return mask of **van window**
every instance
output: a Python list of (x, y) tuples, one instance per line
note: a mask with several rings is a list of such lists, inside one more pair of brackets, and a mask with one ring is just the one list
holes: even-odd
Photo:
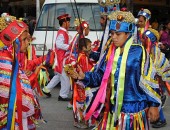
[[(75, 5), (73, 2), (73, 4), (69, 3), (65, 4), (65, 3), (62, 4), (60, 3), (56, 4), (48, 4), (43, 7), (41, 13), (36, 27), (35, 30), (40, 31), (46, 30), (46, 27), (48, 31), (53, 30), (58, 30), (59, 28), (59, 24), (57, 18), (58, 16), (62, 14), (67, 13), (72, 17), (70, 23), (70, 27), (69, 31), (71, 31), (75, 30), (73, 22), (74, 22), (75, 17), (78, 18), (78, 17)], [(90, 30), (100, 31), (101, 30), (100, 21), (100, 8), (98, 4), (94, 3), (78, 3), (77, 6), (80, 18), (82, 18), (89, 22), (90, 28)]]

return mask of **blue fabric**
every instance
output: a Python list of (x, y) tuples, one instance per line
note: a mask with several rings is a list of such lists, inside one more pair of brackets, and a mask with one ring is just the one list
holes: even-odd
[(160, 68), (164, 66), (162, 65), (164, 65), (166, 61), (166, 57), (163, 57), (162, 61), (161, 59), (161, 64)]
[(130, 115), (127, 115), (126, 122), (126, 130), (130, 130)]
[(143, 16), (147, 19), (150, 19), (151, 17), (151, 15), (147, 13), (142, 10), (141, 9), (138, 13), (138, 16)]
[[(116, 20), (112, 20), (111, 19), (110, 24), (109, 30), (113, 30), (117, 32), (127, 32), (134, 33), (135, 28), (135, 24), (126, 22), (120, 22)], [(120, 28), (116, 27), (117, 24), (120, 24)]]
[(153, 45), (156, 41), (157, 43), (157, 38), (151, 31), (147, 30), (144, 32), (144, 36), (145, 35), (149, 38)]
[(12, 122), (12, 118), (14, 115), (13, 116), (13, 111), (16, 111), (14, 110), (15, 106), (14, 108), (15, 104), (16, 97), (16, 93), (17, 89), (16, 91), (17, 83), (16, 85), (17, 79), (17, 78), (19, 66), (18, 60), (17, 59), (14, 67), (14, 70), (12, 78), (12, 82), (10, 90), (9, 101), (8, 111), (7, 118), (7, 129), (10, 130), (11, 128)]
[(15, 40), (15, 44), (16, 43), (18, 47), (17, 46), (16, 52), (17, 54), (20, 50), (20, 42), (18, 38)]
[[(147, 107), (147, 103), (144, 102), (147, 102), (147, 98), (144, 93), (142, 89), (139, 87), (138, 86), (140, 78), (140, 74), (141, 74), (140, 70), (141, 66), (141, 62), (140, 58), (142, 57), (142, 50), (140, 46), (132, 46), (130, 50), (131, 50), (129, 54), (128, 55), (126, 73), (126, 77), (125, 81), (129, 81), (130, 82), (125, 82), (125, 88), (124, 93), (126, 93), (124, 96), (124, 100), (122, 108), (122, 112), (129, 113), (139, 112)], [(120, 68), (122, 57), (122, 55), (120, 55), (118, 60), (117, 67), (114, 77), (115, 79), (114, 90), (115, 88), (115, 98), (116, 96), (117, 86)], [(139, 102), (136, 102), (136, 100), (137, 98)], [(135, 94), (138, 93), (138, 95)], [(129, 87), (132, 86), (134, 87)], [(136, 72), (137, 71), (139, 72)], [(116, 99), (115, 100), (116, 102)]]
[[(159, 106), (159, 103), (153, 98), (146, 94), (143, 90), (139, 85), (141, 74), (142, 55), (142, 53), (144, 53), (141, 46), (137, 45), (132, 45), (130, 48), (126, 65), (125, 83), (124, 94), (123, 103), (122, 107), (122, 111), (126, 113), (131, 113), (138, 112), (142, 110), (143, 110), (149, 106)], [(94, 72), (89, 72), (85, 73), (85, 78), (81, 81), (83, 82), (85, 86), (92, 87), (98, 87), (101, 83), (103, 75), (105, 71), (106, 65), (105, 57), (104, 57), (101, 62), (99, 66), (99, 68), (95, 68)], [(122, 56), (119, 57), (119, 58), (117, 67), (115, 75), (115, 84), (114, 88), (116, 92), (117, 89), (117, 82), (120, 69), (121, 58)], [(159, 89), (155, 89), (155, 91), (159, 91)], [(112, 108), (113, 112), (114, 107), (114, 105)]]
[(12, 77), (10, 75), (0, 74), (0, 78), (1, 77), (5, 79), (10, 79)]
[(23, 88), (31, 88), (30, 84), (25, 83), (22, 81), (21, 81), (23, 86), (25, 87)]
[(5, 60), (0, 60), (0, 63), (4, 63), (10, 65), (12, 65), (12, 62)]
[(165, 121), (166, 120), (164, 115), (163, 112), (162, 107), (159, 112), (160, 116), (159, 118), (161, 121)]
[(89, 58), (91, 58), (95, 61), (97, 62), (98, 61), (100, 56), (100, 52), (94, 52), (92, 51), (89, 56)]

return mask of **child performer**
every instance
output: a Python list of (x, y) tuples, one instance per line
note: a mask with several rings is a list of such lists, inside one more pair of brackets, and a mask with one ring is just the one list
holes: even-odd
[[(79, 85), (75, 82), (73, 82), (73, 110), (75, 122), (74, 121), (74, 126), (78, 127), (79, 128), (87, 128), (87, 125), (84, 119), (84, 112), (86, 105), (86, 98), (85, 89), (80, 85)], [(78, 44), (78, 52), (79, 50), (77, 65), (79, 65), (84, 73), (85, 72), (92, 70), (93, 64), (90, 60), (89, 57), (89, 55), (91, 51), (91, 41), (89, 39), (85, 38), (81, 38)]]
[[(67, 52), (66, 53), (66, 65), (70, 65), (75, 66), (76, 64), (76, 62), (78, 58), (78, 43), (81, 38), (83, 38), (89, 34), (89, 25), (84, 19), (80, 18), (81, 19), (76, 18), (74, 21), (74, 25), (76, 29), (77, 33), (73, 39), (72, 43), (71, 44), (71, 50)], [(68, 104), (67, 109), (71, 109), (73, 108), (72, 103), (73, 103), (72, 98), (71, 100)], [(71, 85), (71, 90), (73, 90), (72, 86)]]

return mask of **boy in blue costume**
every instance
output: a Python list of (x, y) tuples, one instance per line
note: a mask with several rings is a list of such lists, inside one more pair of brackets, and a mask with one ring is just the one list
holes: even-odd
[(96, 96), (90, 109), (86, 114), (85, 119), (87, 120), (92, 116), (96, 117), (101, 117), (100, 122), (96, 126), (97, 129), (116, 129), (133, 130), (138, 129), (147, 130), (149, 129), (148, 118), (151, 121), (156, 121), (159, 117), (159, 112), (158, 108), (160, 105), (159, 87), (157, 82), (155, 79), (155, 71), (152, 62), (147, 54), (145, 50), (141, 45), (137, 44), (133, 44), (133, 39), (132, 35), (134, 31), (135, 25), (135, 19), (131, 12), (124, 11), (118, 11), (111, 13), (108, 17), (110, 20), (110, 25), (109, 29), (111, 33), (112, 40), (114, 44), (109, 47), (101, 61), (95, 68), (93, 72), (82, 73), (81, 69), (79, 67), (79, 72), (75, 72), (70, 74), (71, 78), (78, 79), (77, 83), (78, 82), (84, 85), (84, 87), (90, 86), (91, 88), (100, 86)]

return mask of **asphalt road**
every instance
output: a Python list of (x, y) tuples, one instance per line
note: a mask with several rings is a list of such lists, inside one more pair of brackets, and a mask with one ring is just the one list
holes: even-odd
[[(67, 110), (67, 106), (68, 102), (62, 101), (58, 101), (58, 96), (60, 88), (60, 86), (55, 87), (51, 93), (52, 93), (52, 97), (51, 98), (47, 98), (44, 96), (45, 97), (40, 97), (40, 103), (42, 110), (42, 111), (44, 118), (47, 122), (46, 124), (40, 122), (37, 130), (78, 130), (78, 128), (74, 127), (73, 124), (73, 119), (72, 110)], [(166, 117), (167, 123), (168, 124), (164, 127), (157, 129), (150, 128), (152, 129), (150, 130), (170, 130), (170, 97), (169, 97), (166, 103), (166, 105), (163, 110)]]

